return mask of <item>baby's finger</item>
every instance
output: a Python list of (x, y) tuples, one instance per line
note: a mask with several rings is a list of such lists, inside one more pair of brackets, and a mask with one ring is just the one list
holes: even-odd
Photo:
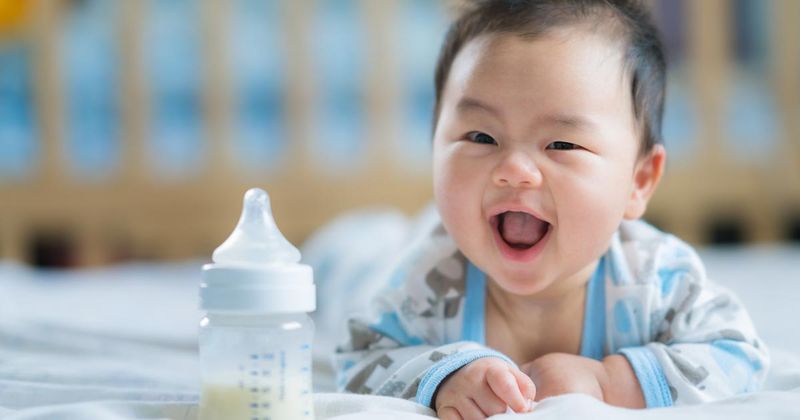
[(507, 403), (515, 412), (523, 412), (527, 411), (528, 404), (526, 398), (523, 397), (522, 393), (515, 377), (508, 369), (492, 369), (487, 372), (486, 377), (488, 383), (493, 392), (501, 399)]
[(512, 373), (515, 377), (520, 390), (523, 396), (527, 400), (534, 400), (536, 395), (536, 387), (532, 379), (526, 374), (519, 370), (515, 369), (511, 369)]
[(456, 408), (449, 406), (445, 407), (438, 408), (437, 414), (440, 419), (445, 420), (464, 420)]
[(483, 412), (475, 401), (471, 398), (466, 398), (463, 403), (459, 405), (459, 412), (464, 420), (482, 420), (486, 419), (487, 415)]
[(505, 413), (508, 407), (508, 404), (497, 396), (494, 392), (487, 390), (486, 392), (482, 392), (475, 395), (474, 399), (481, 410), (487, 417), (493, 415)]

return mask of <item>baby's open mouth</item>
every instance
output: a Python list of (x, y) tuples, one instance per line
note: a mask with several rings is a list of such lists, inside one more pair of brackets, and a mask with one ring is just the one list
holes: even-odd
[(497, 215), (495, 223), (501, 238), (512, 248), (520, 250), (531, 248), (544, 237), (549, 228), (549, 223), (539, 219), (528, 213), (509, 211)]

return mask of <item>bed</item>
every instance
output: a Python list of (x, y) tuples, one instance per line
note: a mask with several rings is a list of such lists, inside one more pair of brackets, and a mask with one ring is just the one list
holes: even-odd
[[(38, 152), (29, 155), (40, 164), (26, 177), (0, 183), (0, 419), (113, 419), (146, 418), (193, 419), (197, 417), (197, 291), (202, 259), (173, 263), (132, 263), (80, 270), (35, 270), (10, 260), (25, 260), (46, 265), (54, 262), (26, 257), (28, 244), (66, 244), (77, 254), (66, 262), (94, 266), (121, 258), (166, 260), (207, 254), (230, 231), (246, 188), (258, 182), (270, 192), (281, 229), (290, 239), (304, 238), (335, 212), (376, 201), (415, 210), (430, 197), (429, 116), (418, 100), (427, 98), (436, 44), (409, 41), (408, 34), (431, 40), (443, 19), (429, 2), (350, 2), (344, 13), (339, 2), (286, 1), (277, 11), (263, 9), (244, 25), (232, 25), (227, 19), (242, 13), (234, 4), (258, 2), (208, 2), (174, 18), (188, 25), (166, 25), (192, 39), (201, 32), (209, 53), (201, 67), (207, 72), (208, 107), (188, 105), (191, 112), (207, 107), (209, 147), (204, 164), (177, 181), (153, 170), (151, 145), (165, 139), (151, 132), (149, 92), (172, 93), (135, 64), (120, 73), (120, 87), (132, 100), (120, 108), (120, 162), (113, 178), (81, 180), (65, 163), (70, 146), (70, 104), (85, 98), (66, 95), (60, 85), (71, 86), (68, 46), (71, 34), (88, 43), (119, 44), (122, 63), (148, 62), (138, 50), (150, 30), (159, 2), (119, 2), (119, 15), (88, 17), (105, 25), (118, 18), (119, 32), (98, 33), (61, 1), (31, 2), (33, 37), (32, 64), (3, 67), (31, 86), (35, 114), (43, 128)], [(773, 125), (749, 95), (730, 101), (716, 100), (743, 86), (761, 93), (763, 80), (773, 81), (779, 104), (796, 104), (797, 58), (798, 51), (792, 43), (780, 42), (767, 63), (779, 71), (752, 85), (738, 79), (718, 16), (734, 16), (729, 2), (685, 2), (692, 17), (686, 26), (687, 45), (702, 45), (687, 52), (686, 76), (671, 83), (665, 127), (668, 148), (677, 145), (667, 177), (651, 205), (653, 219), (693, 242), (709, 241), (715, 223), (742, 241), (770, 242), (797, 236), (798, 227), (798, 125), (791, 119)], [(766, 391), (705, 406), (634, 412), (616, 409), (575, 394), (544, 401), (530, 417), (653, 418), (800, 418), (800, 341), (794, 309), (800, 295), (800, 247), (743, 247), (702, 250), (712, 276), (740, 293), (773, 354), (774, 366)], [(342, 318), (380, 289), (381, 270), (389, 263), (394, 250), (429, 220), (429, 210), (414, 220), (394, 209), (366, 209), (339, 217), (305, 241), (304, 259), (315, 268), (320, 299), (315, 318), (315, 411), (318, 418), (429, 418), (432, 412), (409, 401), (334, 393), (329, 359)], [(242, 49), (245, 63), (289, 63), (290, 79), (250, 79), (236, 59), (225, 59), (229, 29), (271, 30), (284, 27), (289, 37), (313, 38), (314, 27), (344, 31), (326, 40), (342, 39), (355, 49), (374, 58), (367, 71), (357, 67), (336, 77), (319, 70), (336, 66), (308, 59), (320, 55), (297, 42), (285, 53), (235, 34), (257, 50)], [(264, 121), (228, 124), (239, 103), (217, 103), (219, 96), (238, 101), (274, 91), (285, 93), (288, 105), (280, 116), (287, 129), (279, 161), (264, 165), (265, 153), (244, 153), (225, 140), (239, 138), (233, 127), (259, 129)], [(358, 124), (336, 132), (349, 139), (362, 130), (361, 152), (343, 168), (333, 168), (320, 146), (340, 143), (329, 137), (341, 121)], [(797, 39), (797, 3), (786, 0), (774, 7), (775, 27), (788, 39)], [(743, 160), (727, 140), (729, 134), (748, 135), (743, 141), (770, 153)], [(339, 101), (327, 97), (338, 92), (348, 98), (367, 97), (364, 115), (351, 116)], [(112, 62), (103, 48), (81, 48), (102, 63)], [(103, 128), (108, 115), (83, 107)], [(404, 156), (411, 138), (416, 139), (419, 155)], [(74, 2), (86, 6), (114, 7), (101, 2)], [(728, 112), (728, 104), (743, 105), (744, 112)], [(26, 90), (12, 85), (12, 100)], [(787, 116), (796, 110), (790, 106), (774, 114)], [(731, 123), (717, 115), (735, 115)], [(263, 81), (274, 90), (259, 89)], [(268, 74), (258, 66), (255, 75)]]
[[(196, 331), (201, 314), (196, 305), (201, 259), (177, 263), (131, 263), (103, 268), (62, 271), (40, 271), (12, 262), (0, 262), (0, 419), (116, 419), (145, 418), (196, 419), (199, 393)], [(628, 419), (671, 419), (676, 417), (712, 419), (749, 418), (798, 419), (800, 414), (800, 335), (792, 323), (799, 318), (792, 312), (800, 295), (800, 248), (785, 247), (707, 248), (700, 251), (713, 278), (737, 291), (749, 309), (765, 341), (771, 346), (773, 365), (765, 391), (705, 405), (637, 412), (615, 408), (582, 395), (567, 395), (542, 401), (533, 413), (495, 417), (540, 419), (563, 418)], [(335, 393), (329, 361), (342, 318), (381, 288), (375, 281), (397, 247), (432, 220), (430, 208), (412, 221), (396, 210), (368, 209), (345, 214), (314, 234), (303, 246), (304, 260), (315, 267), (319, 300), (315, 318), (317, 326), (314, 367), (315, 411), (317, 418), (356, 419), (429, 418), (434, 414), (427, 408), (405, 400)], [(374, 234), (385, 239), (378, 248), (373, 242)]]

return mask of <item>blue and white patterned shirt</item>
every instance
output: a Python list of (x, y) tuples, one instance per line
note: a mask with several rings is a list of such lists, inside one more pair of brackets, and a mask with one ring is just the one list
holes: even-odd
[[(699, 257), (689, 245), (640, 221), (624, 221), (587, 284), (586, 307), (580, 355), (600, 360), (610, 354), (623, 354), (629, 361), (641, 385), (647, 408), (705, 402), (759, 389), (765, 379), (769, 362), (767, 349), (756, 333), (749, 317), (739, 300), (729, 291), (709, 281)], [(486, 276), (463, 255), (439, 223), (404, 254), (392, 271), (389, 287), (375, 298), (368, 312), (348, 319), (348, 340), (337, 349), (338, 386), (341, 390), (413, 399), (430, 407), (437, 388), (448, 375), (470, 362), (483, 357), (498, 357), (514, 364), (507, 356), (486, 347), (484, 327)]]

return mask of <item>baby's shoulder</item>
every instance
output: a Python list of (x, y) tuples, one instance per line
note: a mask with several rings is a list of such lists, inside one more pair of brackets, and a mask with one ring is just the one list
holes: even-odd
[(457, 335), (463, 310), (466, 287), (467, 260), (459, 251), (442, 226), (433, 226), (405, 250), (389, 274), (388, 285), (374, 300), (373, 305), (381, 314), (392, 313), (396, 315), (406, 331), (411, 331), (425, 343), (445, 343), (448, 337)]
[(619, 268), (616, 274), (620, 277), (628, 277), (628, 283), (640, 285), (648, 285), (664, 289), (675, 287), (676, 282), (697, 284), (705, 282), (706, 276), (704, 265), (694, 248), (687, 243), (673, 235), (662, 231), (643, 221), (624, 221), (612, 243), (610, 252), (618, 265), (624, 265), (625, 273), (619, 273)]
[(467, 268), (467, 260), (459, 250), (453, 240), (446, 232), (441, 224), (433, 227), (422, 240), (409, 250), (403, 263), (398, 267), (403, 279), (403, 283), (407, 291), (425, 300), (439, 300), (445, 298), (453, 299), (457, 295), (463, 295)]
[(448, 302), (452, 304), (464, 296), (466, 280), (467, 260), (439, 222), (426, 225), (412, 241), (410, 241), (392, 265), (388, 275), (387, 287), (383, 292), (383, 297), (390, 297), (394, 300), (402, 300), (407, 310), (413, 308), (411, 312), (424, 317), (438, 317), (440, 311), (436, 309), (442, 304)]

